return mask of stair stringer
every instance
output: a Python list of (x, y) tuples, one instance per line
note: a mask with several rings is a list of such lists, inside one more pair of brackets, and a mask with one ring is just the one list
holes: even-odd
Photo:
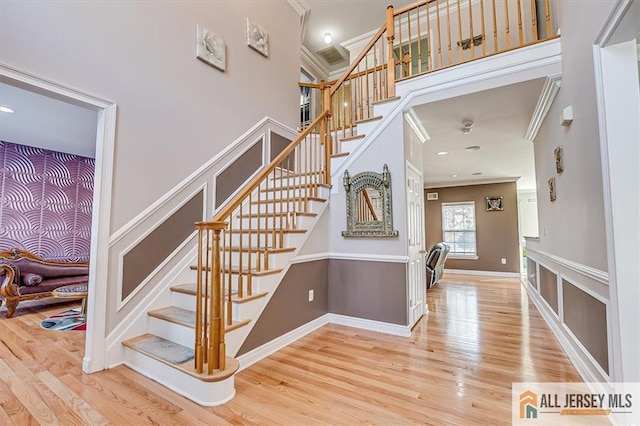
[[(261, 280), (260, 291), (268, 291), (268, 294), (264, 297), (251, 302), (251, 306), (245, 311), (251, 320), (248, 325), (234, 331), (226, 336), (227, 356), (235, 357), (240, 348), (257, 322), (257, 321), (264, 310), (288, 271), (292, 264), (290, 260), (296, 257), (302, 248), (320, 219), (325, 213), (330, 202), (330, 191), (326, 189), (326, 200), (315, 217), (311, 226), (309, 226), (304, 234), (299, 235), (300, 239), (293, 252), (288, 253), (288, 258), (282, 263), (286, 263), (281, 272), (269, 276), (270, 280), (264, 284)], [(263, 279), (269, 277), (260, 277)]]

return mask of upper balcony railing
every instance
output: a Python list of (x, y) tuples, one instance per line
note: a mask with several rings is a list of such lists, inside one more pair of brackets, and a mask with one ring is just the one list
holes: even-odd
[(330, 99), (323, 95), (322, 110), (329, 110), (331, 117), (330, 129), (334, 140), (334, 153), (340, 152), (336, 139), (352, 136), (356, 122), (373, 118), (373, 104), (395, 97), (395, 83), (410, 78), (553, 38), (553, 33), (549, 0), (423, 0), (396, 10), (388, 5), (386, 21), (340, 79), (333, 83), (323, 83), (316, 88), (330, 87)]

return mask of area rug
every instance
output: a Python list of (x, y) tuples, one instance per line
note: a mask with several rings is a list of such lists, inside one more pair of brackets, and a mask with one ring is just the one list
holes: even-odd
[(61, 331), (81, 330), (86, 330), (86, 320), (81, 319), (80, 314), (80, 309), (71, 309), (49, 317), (41, 321), (41, 327), (48, 330)]

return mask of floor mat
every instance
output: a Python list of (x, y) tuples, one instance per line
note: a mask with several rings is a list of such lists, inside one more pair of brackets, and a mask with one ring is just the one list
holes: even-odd
[(140, 351), (161, 359), (170, 363), (179, 364), (194, 358), (194, 350), (156, 336), (149, 336), (132, 344), (132, 347)]
[(81, 331), (86, 330), (86, 319), (80, 318), (80, 309), (72, 309), (60, 313), (47, 318), (41, 321), (41, 327), (48, 330), (61, 331), (66, 331), (77, 330)]

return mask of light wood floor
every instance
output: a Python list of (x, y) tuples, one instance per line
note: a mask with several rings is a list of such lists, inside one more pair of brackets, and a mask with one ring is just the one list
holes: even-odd
[(41, 329), (39, 323), (44, 317), (69, 308), (69, 304), (40, 306), (38, 310), (20, 305), (16, 318), (0, 320), (0, 425), (61, 424), (173, 425), (184, 424), (234, 425), (397, 424), (511, 424), (511, 383), (519, 381), (581, 381), (579, 376), (517, 280), (458, 276), (449, 276), (428, 293), (429, 314), (418, 323), (411, 338), (401, 338), (335, 325), (325, 326), (237, 375), (236, 380), (237, 396), (223, 407), (203, 408), (123, 366), (86, 376), (81, 370), (84, 342), (84, 332), (54, 332)]

